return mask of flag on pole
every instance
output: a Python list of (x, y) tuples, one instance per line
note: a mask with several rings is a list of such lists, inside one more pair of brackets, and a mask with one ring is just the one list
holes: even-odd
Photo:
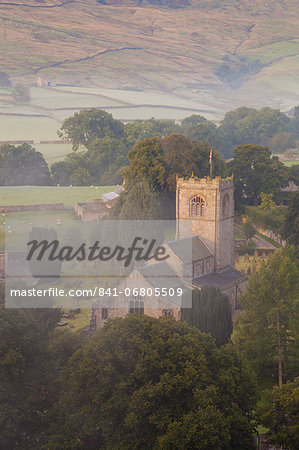
[(212, 160), (212, 148), (210, 151), (209, 164), (211, 164)]

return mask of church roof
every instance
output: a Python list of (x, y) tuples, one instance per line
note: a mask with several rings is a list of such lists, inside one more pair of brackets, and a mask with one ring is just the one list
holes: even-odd
[(219, 272), (213, 272), (193, 279), (192, 284), (199, 287), (208, 286), (215, 286), (216, 288), (220, 288), (224, 286), (235, 282), (236, 281), (240, 281), (242, 278), (245, 279), (244, 275), (240, 272), (234, 269), (226, 269)]
[(167, 289), (172, 288), (183, 287), (185, 286), (182, 279), (179, 277), (165, 261), (164, 261), (153, 264), (149, 264), (139, 269), (140, 272), (145, 279), (153, 286), (159, 288), (165, 288)]
[(186, 263), (194, 261), (213, 256), (211, 252), (208, 248), (200, 238), (199, 236), (189, 236), (191, 237), (182, 238), (177, 240), (171, 241), (167, 243), (173, 252), (180, 258), (183, 263)]

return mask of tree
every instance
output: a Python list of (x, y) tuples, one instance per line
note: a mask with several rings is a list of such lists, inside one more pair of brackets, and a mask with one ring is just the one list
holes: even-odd
[(213, 176), (224, 176), (226, 172), (225, 162), (216, 149), (211, 148), (207, 142), (200, 142), (194, 141), (180, 134), (173, 134), (162, 139), (162, 146), (165, 156), (164, 158), (168, 166), (167, 185), (169, 191), (175, 192), (176, 186), (176, 177), (179, 176), (185, 177), (193, 175), (201, 178), (209, 175), (210, 168), (209, 163), (209, 156), (212, 149), (213, 154)]
[(256, 232), (256, 231), (252, 223), (247, 221), (243, 226), (243, 230), (247, 241), (247, 247), (248, 245), (248, 241), (252, 239), (255, 236)]
[(162, 214), (161, 207), (161, 195), (151, 191), (149, 185), (145, 182), (138, 182), (133, 186), (132, 186), (128, 192), (123, 192), (117, 202), (118, 202), (111, 211), (111, 218), (116, 219), (116, 218), (124, 220), (156, 220), (161, 219)]
[(183, 449), (198, 448), (202, 450), (214, 448), (230, 449), (251, 448), (253, 428), (251, 412), (255, 402), (255, 384), (253, 375), (245, 361), (239, 357), (232, 347), (218, 349), (210, 336), (171, 318), (157, 319), (132, 315), (124, 319), (109, 320), (94, 337), (72, 356), (64, 373), (65, 390), (57, 407), (57, 421), (53, 424), (51, 436), (47, 444), (49, 448), (72, 448), (79, 446), (92, 449), (101, 448), (179, 448)]
[(231, 309), (228, 297), (219, 290), (214, 287), (204, 287), (200, 290), (195, 288), (192, 293), (192, 308), (182, 308), (181, 320), (187, 322), (190, 326), (194, 326), (204, 332), (211, 334), (215, 339), (217, 346), (224, 345), (229, 341), (232, 331), (232, 320)]
[[(211, 149), (207, 142), (196, 142), (180, 134), (172, 134), (162, 139), (157, 138), (147, 139), (136, 144), (134, 148), (128, 154), (130, 165), (124, 172), (126, 183), (131, 184), (135, 179), (146, 180), (152, 189), (163, 192), (175, 192), (176, 182), (176, 176), (191, 176), (193, 172), (194, 176), (203, 177), (209, 175), (209, 157)], [(224, 161), (215, 149), (213, 149), (213, 161), (214, 175), (224, 175), (226, 170)]]
[(229, 164), (234, 175), (234, 183), (235, 187), (236, 203), (240, 204), (242, 202), (251, 201), (257, 207), (261, 192), (266, 193), (273, 193), (279, 199), (281, 194), (280, 188), (287, 184), (287, 170), (277, 157), (271, 156), (271, 152), (269, 148), (265, 146), (251, 145), (240, 145), (235, 149), (233, 161)]
[(8, 75), (4, 72), (0, 72), (0, 87), (4, 88), (8, 88), (11, 87), (11, 82)]
[(90, 144), (89, 148), (84, 157), (86, 160), (86, 166), (89, 172), (90, 176), (94, 183), (102, 185), (120, 184), (123, 180), (122, 173), (123, 168), (128, 165), (128, 160), (127, 156), (128, 152), (128, 147), (124, 138), (118, 139), (107, 136), (101, 139), (96, 139)]
[(124, 172), (125, 180), (128, 188), (133, 185), (138, 181), (146, 181), (152, 191), (160, 192), (166, 190), (167, 166), (164, 156), (161, 139), (157, 138), (149, 138), (139, 142), (138, 142), (128, 154), (130, 165)]
[(36, 447), (39, 439), (44, 431), (46, 412), (57, 399), (55, 389), (55, 379), (57, 375), (55, 363), (50, 354), (48, 344), (50, 336), (60, 316), (60, 310), (5, 309), (3, 304), (4, 296), (2, 290), (1, 295), (0, 320), (0, 399), (1, 405), (0, 428), (0, 447), (7, 449), (23, 448), (27, 449)]
[(296, 106), (294, 110), (294, 116), (292, 124), (292, 130), (294, 138), (297, 139), (299, 138), (299, 106)]
[(64, 389), (59, 376), (71, 355), (83, 345), (84, 340), (81, 336), (66, 330), (56, 330), (57, 323), (61, 316), (61, 309), (23, 309), (19, 308), (11, 309), (4, 307), (4, 286), (3, 282), (0, 286), (0, 402), (1, 406), (0, 423), (0, 448), (11, 450), (18, 448), (24, 449), (41, 448), (44, 441), (45, 434), (53, 419), (54, 404), (59, 400), (60, 392)]
[(52, 181), (54, 185), (58, 185), (67, 186), (71, 184), (70, 178), (73, 170), (71, 166), (69, 165), (67, 160), (63, 161), (57, 162), (51, 165), (51, 175)]
[(20, 83), (17, 83), (12, 90), (11, 94), (12, 96), (17, 102), (24, 103), (30, 102), (31, 97), (30, 95), (30, 91), (29, 87), (24, 85)]
[(289, 381), (280, 388), (274, 387), (272, 393), (268, 393), (267, 401), (263, 404), (259, 411), (259, 417), (262, 425), (268, 428), (266, 435), (268, 443), (286, 448), (293, 449), (297, 448), (298, 444), (299, 428), (299, 376), (292, 381)]
[(219, 139), (217, 126), (212, 122), (208, 120), (202, 116), (195, 114), (182, 120), (182, 133), (187, 137), (193, 140), (202, 142), (207, 141), (210, 145), (218, 147), (221, 143), (221, 140)]
[(92, 109), (76, 112), (73, 116), (66, 119), (64, 121), (60, 131), (57, 132), (59, 136), (64, 139), (70, 139), (73, 144), (73, 150), (77, 150), (81, 146), (88, 148), (95, 139), (101, 139), (107, 136), (114, 138), (121, 138), (124, 133), (124, 125), (118, 120), (114, 119), (112, 115), (102, 110), (91, 108)]
[(156, 120), (152, 117), (151, 119), (142, 121), (143, 120), (139, 120), (125, 124), (125, 131), (127, 142), (130, 147), (134, 146), (137, 142), (148, 138), (159, 137), (161, 138), (170, 134), (181, 131), (181, 127), (178, 125), (176, 125), (174, 121), (166, 120)]
[[(78, 112), (73, 116), (66, 119), (58, 133), (60, 137), (72, 140), (74, 153), (68, 155), (63, 163), (54, 165), (52, 170), (54, 179), (56, 184), (68, 184), (81, 185), (98, 184), (96, 185), (119, 184), (123, 180), (121, 172), (122, 168), (128, 165), (127, 152), (128, 154), (128, 147), (123, 124), (104, 111), (93, 108), (92, 109)], [(66, 170), (66, 175), (63, 174), (63, 164)]]
[(240, 107), (233, 111), (227, 112), (217, 131), (222, 133), (223, 139), (223, 147), (221, 150), (226, 157), (231, 157), (234, 147), (247, 144), (263, 144), (275, 135), (275, 134), (283, 132), (289, 132), (291, 125), (290, 118), (278, 110), (265, 107), (260, 110), (256, 110), (252, 108)]
[(183, 130), (188, 128), (188, 127), (196, 125), (205, 123), (207, 120), (205, 117), (198, 114), (192, 114), (192, 115), (187, 117), (182, 120), (181, 125), (183, 129)]
[(89, 170), (83, 167), (79, 167), (75, 169), (71, 175), (70, 178), (71, 185), (72, 184), (76, 186), (85, 186), (90, 185), (92, 181), (91, 180)]
[(283, 154), (283, 159), (286, 160), (293, 160), (294, 158), (294, 154), (292, 150), (290, 149), (286, 150)]
[(259, 208), (263, 210), (268, 211), (275, 207), (276, 205), (274, 201), (273, 200), (273, 194), (271, 193), (266, 194), (262, 192), (261, 193), (260, 195), (261, 199), (261, 203), (259, 206)]
[[(191, 141), (191, 140), (181, 134), (173, 134), (168, 136), (162, 140), (162, 146), (164, 155), (164, 159), (167, 165), (168, 169), (167, 177), (166, 181), (168, 190), (175, 192), (176, 186), (176, 178), (178, 175), (183, 176), (191, 176), (192, 173), (198, 175), (197, 165), (194, 156), (194, 146)], [(200, 146), (204, 146), (204, 144), (199, 144)]]
[(294, 362), (298, 356), (298, 350), (295, 338), (298, 327), (298, 283), (298, 264), (292, 248), (284, 248), (270, 257), (257, 272), (251, 275), (246, 291), (239, 299), (244, 312), (236, 318), (232, 339), (240, 351), (244, 353), (260, 373), (265, 373), (269, 370), (273, 371), (277, 367), (279, 387), (282, 386), (283, 379), (290, 377), (294, 368)]
[(41, 153), (37, 151), (29, 144), (22, 144), (18, 146), (7, 144), (0, 145), (0, 185), (51, 185), (50, 175), (47, 163)]
[(299, 192), (295, 192), (297, 193), (293, 193), (290, 202), (288, 206), (287, 213), (285, 218), (283, 227), (282, 232), (282, 237), (287, 240), (288, 244), (295, 246), (297, 250), (299, 246)]
[(299, 185), (299, 164), (295, 164), (288, 168), (288, 179), (289, 181), (293, 181), (298, 187)]
[(296, 148), (296, 142), (294, 138), (290, 133), (286, 132), (282, 132), (274, 135), (269, 144), (270, 148), (276, 153), (284, 153), (286, 150)]

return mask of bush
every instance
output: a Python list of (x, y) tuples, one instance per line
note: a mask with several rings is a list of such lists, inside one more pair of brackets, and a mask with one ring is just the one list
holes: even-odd
[(25, 103), (30, 102), (31, 97), (30, 96), (30, 91), (29, 87), (24, 85), (20, 83), (19, 83), (17, 84), (16, 84), (11, 93), (12, 97), (18, 102)]
[(252, 206), (245, 206), (245, 213), (255, 225), (259, 226), (265, 229), (269, 229), (274, 231), (279, 232), (284, 222), (285, 211), (285, 207), (276, 207), (268, 211), (261, 210), (260, 208)]

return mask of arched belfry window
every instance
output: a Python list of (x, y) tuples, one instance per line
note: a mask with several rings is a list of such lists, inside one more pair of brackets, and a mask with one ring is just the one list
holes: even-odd
[(195, 195), (197, 196), (192, 197), (189, 203), (189, 212), (190, 216), (202, 216), (204, 215), (204, 211), (206, 206), (206, 202), (204, 198), (200, 195)]
[(229, 195), (227, 194), (225, 194), (223, 198), (222, 207), (222, 214), (223, 216), (227, 216), (229, 215), (230, 203)]

